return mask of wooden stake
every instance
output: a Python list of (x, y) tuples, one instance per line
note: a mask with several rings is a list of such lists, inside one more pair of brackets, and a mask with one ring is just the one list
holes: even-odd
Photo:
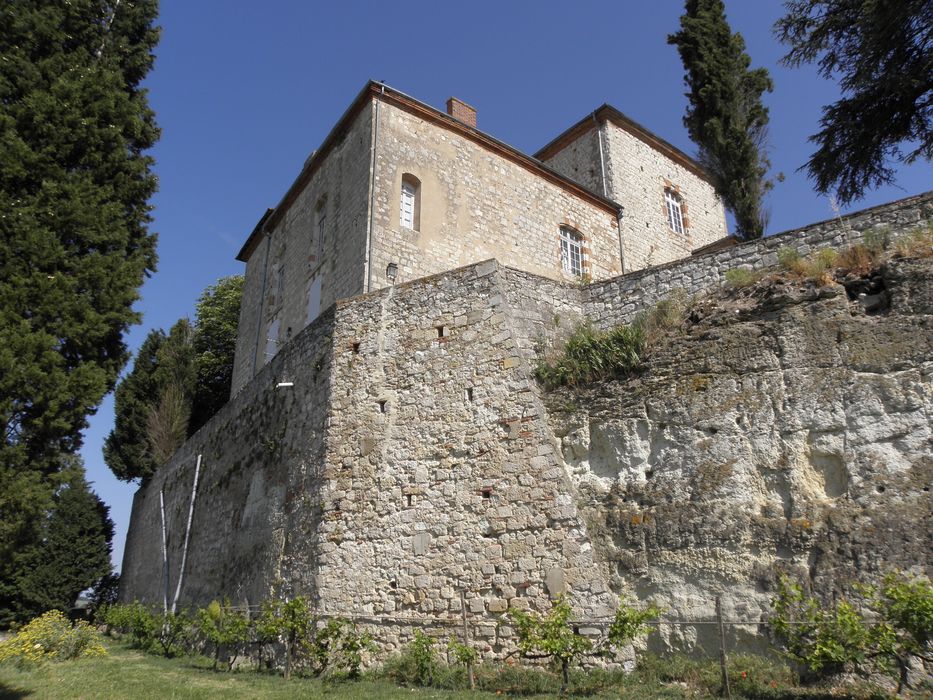
[(720, 645), (720, 662), (723, 692), (726, 698), (731, 699), (731, 693), (729, 683), (725, 643), (724, 628), (722, 618), (721, 596), (716, 595), (716, 614)]
[[(461, 609), (463, 630), (463, 642), (465, 646), (470, 646), (470, 640), (466, 614), (466, 602), (464, 589), (461, 585), (460, 590)], [(475, 682), (474, 671), (472, 661), (467, 666), (470, 689), (475, 691)]]

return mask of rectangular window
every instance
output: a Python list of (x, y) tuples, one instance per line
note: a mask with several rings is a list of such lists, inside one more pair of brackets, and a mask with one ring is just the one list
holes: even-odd
[(576, 276), (582, 276), (583, 272), (583, 236), (579, 233), (571, 229), (565, 227), (561, 227), (560, 232), (560, 247), (562, 268), (565, 273)]
[(677, 233), (682, 235), (685, 231), (683, 221), (682, 202), (680, 196), (670, 189), (665, 189), (665, 199), (669, 225), (671, 229)]
[(264, 358), (264, 362), (268, 362), (271, 358), (275, 356), (278, 350), (280, 325), (279, 317), (275, 317), (268, 322), (266, 333), (266, 344)]
[(401, 191), (400, 216), (400, 226), (403, 228), (414, 229), (415, 200), (416, 193), (414, 187), (411, 183), (403, 181)]
[(322, 281), (320, 276), (316, 276), (310, 283), (308, 293), (307, 319), (307, 323), (310, 323), (316, 319), (320, 312), (321, 300), (321, 293)]

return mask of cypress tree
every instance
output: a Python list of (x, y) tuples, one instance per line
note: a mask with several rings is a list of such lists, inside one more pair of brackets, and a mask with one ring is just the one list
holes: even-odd
[(55, 493), (67, 479), (63, 465), (79, 448), (86, 419), (113, 385), (127, 357), (123, 334), (139, 317), (132, 307), (143, 279), (155, 266), (155, 236), (149, 232), (149, 198), (157, 185), (145, 152), (159, 135), (141, 83), (151, 66), (159, 31), (153, 27), (157, 0), (72, 0), (68, 2), (6, 0), (0, 13), (0, 425), (5, 440), (0, 445), (0, 589), (9, 591), (12, 582), (21, 578), (21, 554), (42, 534), (38, 524), (55, 504)]
[(699, 148), (698, 159), (711, 174), (715, 188), (735, 217), (738, 233), (745, 238), (758, 238), (763, 234), (766, 221), (762, 200), (771, 183), (764, 178), (770, 164), (764, 153), (768, 111), (761, 101), (763, 92), (772, 91), (772, 83), (766, 68), (748, 69), (751, 62), (740, 34), (731, 32), (722, 0), (687, 0), (680, 21), (680, 31), (668, 37), (668, 43), (676, 46), (685, 67), (689, 104), (683, 123)]
[(235, 349), (243, 285), (243, 276), (224, 277), (203, 292), (196, 306), (196, 327), (194, 336), (197, 376), (189, 433), (192, 434), (211, 418), (229, 399), (233, 372)]

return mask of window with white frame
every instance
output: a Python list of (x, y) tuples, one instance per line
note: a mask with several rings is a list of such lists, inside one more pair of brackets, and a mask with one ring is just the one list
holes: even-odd
[(416, 177), (406, 172), (402, 177), (401, 187), (400, 208), (400, 227), (415, 230), (419, 230), (420, 222), (420, 182)]
[(668, 187), (665, 191), (665, 200), (668, 222), (671, 229), (677, 233), (682, 235), (685, 231), (683, 213), (683, 203), (681, 197), (673, 190)]
[(565, 273), (576, 276), (582, 276), (584, 268), (583, 246), (584, 238), (580, 233), (568, 227), (560, 227), (560, 251), (562, 268)]

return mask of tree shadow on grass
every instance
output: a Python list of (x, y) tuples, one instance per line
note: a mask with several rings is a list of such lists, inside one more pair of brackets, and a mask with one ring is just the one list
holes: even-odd
[(26, 691), (12, 688), (1, 682), (0, 683), (0, 700), (20, 700), (28, 697), (32, 695), (32, 691)]

